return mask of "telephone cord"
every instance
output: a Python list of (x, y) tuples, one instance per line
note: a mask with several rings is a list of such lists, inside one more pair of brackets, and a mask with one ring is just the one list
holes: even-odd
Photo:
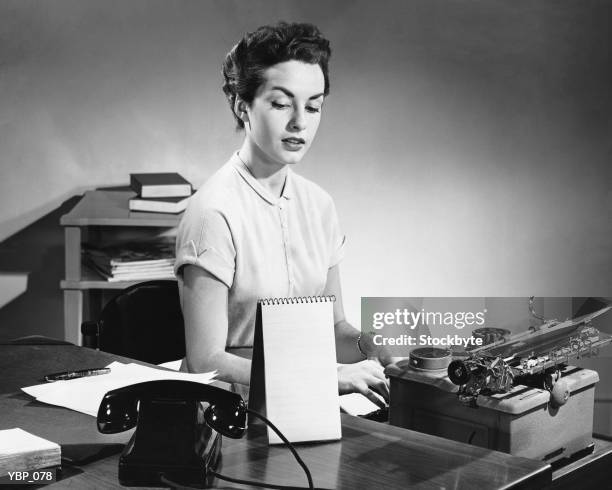
[[(220, 479), (228, 482), (255, 486), (277, 490), (304, 490), (308, 488), (308, 490), (325, 490), (323, 489), (315, 489), (310, 471), (297, 452), (295, 448), (281, 432), (271, 421), (261, 414), (253, 410), (247, 408), (246, 411), (251, 414), (260, 419), (265, 423), (277, 434), (290, 450), (299, 464), (303, 469), (306, 475), (308, 482), (308, 487), (287, 486), (239, 479), (226, 476), (219, 473), (213, 470), (208, 470), (208, 474)], [(189, 489), (196, 488), (179, 484), (169, 479), (165, 475), (161, 475), (161, 481), (169, 485), (174, 488), (181, 489)]]

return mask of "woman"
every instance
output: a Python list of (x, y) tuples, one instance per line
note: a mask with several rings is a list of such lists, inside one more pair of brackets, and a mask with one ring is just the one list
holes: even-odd
[(179, 227), (176, 266), (185, 321), (186, 341), (186, 368), (192, 372), (217, 370), (219, 380), (249, 385), (250, 360), (235, 354), (237, 348), (252, 346), (257, 299), (261, 298), (335, 295), (334, 318), (338, 361), (346, 364), (338, 367), (340, 393), (360, 392), (381, 406), (381, 402), (374, 392), (388, 399), (388, 386), (379, 361), (386, 362), (386, 352), (379, 350), (368, 336), (362, 336), (344, 318), (338, 264), (342, 257), (344, 238), (340, 232), (333, 201), (320, 187), (294, 173), (291, 168), (304, 157), (316, 135), (325, 98), (329, 94), (328, 61), (330, 54), (329, 43), (313, 25), (280, 23), (275, 26), (265, 26), (245, 36), (228, 54), (223, 65), (224, 91), (238, 126), (246, 133), (242, 147), (207, 182), (192, 198)]

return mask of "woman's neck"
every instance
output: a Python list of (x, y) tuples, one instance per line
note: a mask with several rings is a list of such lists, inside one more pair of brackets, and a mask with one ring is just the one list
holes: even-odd
[(287, 173), (287, 169), (285, 164), (270, 161), (258, 148), (254, 148), (246, 139), (238, 153), (240, 159), (247, 169), (260, 184), (274, 196), (280, 197), (284, 187)]

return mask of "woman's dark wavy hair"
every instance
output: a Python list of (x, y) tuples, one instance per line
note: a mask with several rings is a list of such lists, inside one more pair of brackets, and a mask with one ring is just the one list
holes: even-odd
[(239, 129), (244, 127), (244, 123), (234, 112), (235, 101), (238, 96), (247, 103), (251, 105), (258, 87), (264, 82), (263, 75), (265, 70), (271, 66), (285, 61), (296, 60), (311, 64), (318, 64), (323, 72), (325, 85), (323, 90), (326, 96), (329, 92), (328, 62), (331, 54), (329, 41), (322, 36), (318, 28), (312, 24), (280, 22), (276, 25), (259, 27), (256, 31), (246, 34), (232, 49), (226, 56), (222, 68), (224, 79), (223, 89)]

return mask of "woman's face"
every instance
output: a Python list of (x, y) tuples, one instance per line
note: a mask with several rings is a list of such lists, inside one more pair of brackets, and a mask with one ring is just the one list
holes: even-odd
[(285, 165), (297, 163), (303, 158), (313, 141), (319, 125), (324, 97), (324, 75), (318, 64), (310, 64), (295, 60), (290, 60), (269, 67), (264, 73), (264, 81), (259, 87), (251, 104), (246, 107), (248, 121), (245, 125), (246, 136), (255, 155), (266, 162)]

